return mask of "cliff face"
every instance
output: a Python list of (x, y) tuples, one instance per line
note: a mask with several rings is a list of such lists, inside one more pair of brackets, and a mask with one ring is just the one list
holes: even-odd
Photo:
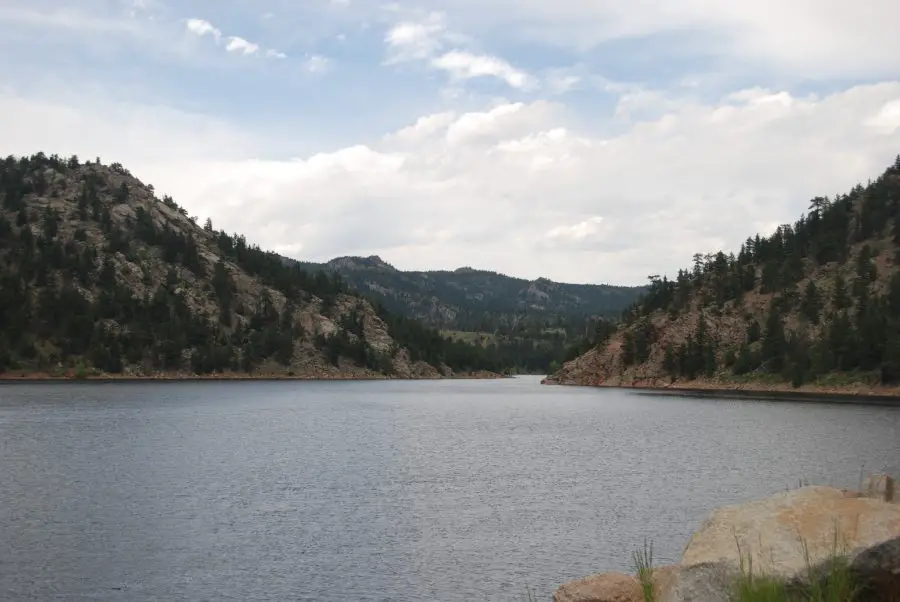
[(738, 254), (696, 255), (693, 268), (680, 271), (675, 280), (653, 278), (647, 294), (628, 312), (619, 330), (597, 348), (567, 364), (547, 379), (547, 383), (622, 386), (697, 386), (706, 387), (871, 389), (900, 383), (900, 158), (874, 182), (832, 199), (817, 197), (811, 201), (809, 212), (793, 224), (782, 225), (770, 238), (749, 237)]
[(334, 276), (307, 273), (248, 243), (242, 236), (216, 231), (209, 221), (202, 227), (169, 197), (159, 199), (151, 186), (143, 184), (120, 165), (81, 164), (78, 160), (39, 155), (28, 158), (7, 158), (0, 166), (0, 374), (11, 376), (34, 373), (54, 375), (255, 374), (306, 377), (439, 377), (481, 368), (477, 349), (455, 345), (450, 366), (444, 363), (447, 341), (415, 324), (397, 324), (394, 318), (350, 291)]

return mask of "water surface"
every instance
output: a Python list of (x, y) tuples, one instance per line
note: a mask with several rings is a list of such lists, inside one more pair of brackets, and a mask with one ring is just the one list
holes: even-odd
[(500, 381), (153, 383), (0, 385), (0, 598), (14, 600), (358, 600), (362, 601), (465, 600), (518, 600), (527, 584), (546, 599), (560, 582), (603, 570), (629, 570), (630, 551), (651, 537), (660, 562), (676, 560), (691, 533), (714, 507), (769, 494), (808, 482), (857, 487), (861, 469), (900, 472), (900, 408), (649, 396), (618, 390), (542, 387), (534, 377)]

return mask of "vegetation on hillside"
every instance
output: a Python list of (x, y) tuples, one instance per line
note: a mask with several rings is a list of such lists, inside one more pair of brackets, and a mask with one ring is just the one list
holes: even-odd
[(595, 342), (597, 328), (605, 329), (646, 289), (642, 287), (566, 284), (543, 279), (529, 281), (489, 271), (461, 268), (453, 271), (401, 272), (377, 256), (369, 257), (341, 257), (324, 264), (303, 263), (302, 267), (327, 270), (341, 275), (352, 289), (371, 299), (391, 312), (453, 334), (453, 339), (480, 343), (498, 364), (518, 372), (545, 373), (556, 369), (560, 364)]
[(809, 211), (793, 224), (782, 225), (770, 236), (748, 238), (737, 254), (695, 255), (692, 268), (679, 271), (674, 280), (652, 276), (648, 292), (623, 314), (623, 327), (594, 354), (593, 370), (605, 378), (631, 381), (717, 379), (783, 380), (794, 384), (862, 381), (887, 385), (900, 383), (900, 158), (876, 180), (834, 198), (818, 197), (811, 200)]
[(502, 368), (480, 347), (449, 341), (431, 330), (371, 307), (363, 298), (349, 292), (341, 277), (323, 272), (311, 274), (237, 235), (215, 230), (209, 219), (203, 228), (169, 197), (157, 199), (152, 188), (136, 180), (124, 167), (38, 154), (30, 157), (8, 157), (0, 163), (0, 374), (11, 370), (52, 372), (66, 369), (77, 375), (91, 369), (113, 374), (254, 372), (263, 368), (287, 373), (349, 366), (390, 375), (402, 363), (426, 362), (438, 370), (464, 371)]

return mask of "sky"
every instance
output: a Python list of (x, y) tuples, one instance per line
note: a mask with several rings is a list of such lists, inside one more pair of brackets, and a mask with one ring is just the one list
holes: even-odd
[(736, 251), (747, 237), (798, 219), (814, 196), (839, 194), (882, 173), (900, 152), (900, 3), (895, 0), (477, 0), (4, 0), (0, 2), (0, 153), (19, 155), (41, 152), (121, 163), (160, 194), (170, 194), (194, 216), (287, 256), (317, 262), (344, 255), (377, 255), (400, 269), (451, 269), (468, 266), (524, 277), (588, 283), (645, 284), (649, 275), (675, 275), (697, 252)]

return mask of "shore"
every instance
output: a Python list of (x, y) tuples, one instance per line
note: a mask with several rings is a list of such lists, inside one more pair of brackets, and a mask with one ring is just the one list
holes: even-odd
[(805, 385), (795, 388), (789, 383), (736, 383), (709, 381), (693, 381), (689, 383), (668, 384), (640, 382), (635, 384), (617, 383), (560, 383), (549, 377), (540, 382), (547, 385), (574, 386), (629, 390), (648, 395), (658, 395), (768, 400), (775, 401), (799, 401), (841, 403), (875, 403), (900, 406), (900, 387), (873, 386), (862, 383), (847, 385)]
[(0, 384), (27, 383), (90, 382), (213, 382), (256, 381), (413, 381), (436, 380), (482, 380), (511, 378), (501, 374), (486, 372), (462, 373), (449, 376), (422, 377), (400, 377), (384, 375), (320, 374), (291, 375), (262, 373), (258, 374), (243, 374), (231, 373), (206, 375), (167, 373), (147, 375), (109, 374), (88, 375), (80, 377), (68, 374), (58, 374), (31, 372), (0, 373)]

